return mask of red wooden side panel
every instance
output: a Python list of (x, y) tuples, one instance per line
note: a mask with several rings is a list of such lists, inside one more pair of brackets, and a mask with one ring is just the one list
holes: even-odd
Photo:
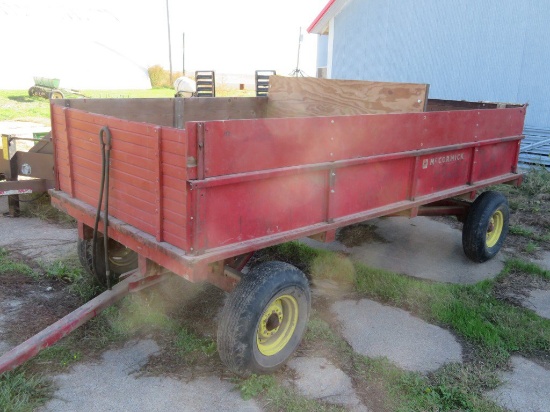
[(412, 195), (414, 197), (426, 195), (455, 187), (469, 183), (470, 172), (474, 148), (467, 148), (469, 149), (454, 150), (429, 154), (419, 157), (417, 166), (416, 185), (416, 189)]
[(163, 127), (162, 136), (162, 153), (163, 197), (163, 234), (164, 240), (173, 245), (185, 250), (187, 249), (186, 236), (187, 216), (186, 218), (187, 202), (187, 135), (185, 130), (181, 130)]
[(519, 150), (519, 141), (512, 141), (510, 142), (488, 145), (480, 147), (476, 157), (476, 163), (475, 172), (473, 177), (473, 181), (482, 180), (491, 177), (501, 175), (505, 173), (515, 172), (517, 163), (517, 154)]
[(186, 125), (196, 131), (197, 167), (188, 174), (196, 177), (191, 186), (188, 215), (194, 219), (189, 226), (188, 243), (197, 252), (262, 237), (341, 219), (375, 210), (384, 211), (398, 207), (407, 208), (407, 202), (423, 197), (427, 201), (441, 193), (452, 196), (452, 190), (458, 188), (463, 191), (468, 185), (515, 172), (518, 140), (522, 133), (525, 107), (508, 109), (468, 110), (441, 112), (278, 119), (215, 121)]
[(367, 115), (288, 119), (269, 119), (205, 122), (204, 163), (205, 177), (209, 177), (306, 164), (329, 162), (353, 158), (435, 148), (444, 146), (483, 141), (495, 138), (522, 135), (525, 107), (512, 109), (477, 110), (419, 113)]
[(200, 250), (226, 245), (303, 227), (328, 220), (325, 208), (328, 184), (328, 174), (322, 170), (313, 172), (211, 187), (206, 190), (198, 191), (198, 219), (195, 246)]
[(407, 158), (397, 160), (352, 166), (335, 170), (334, 185), (330, 192), (330, 218), (337, 219), (345, 216), (388, 205), (408, 199), (409, 193), (409, 188), (411, 184), (413, 158)]
[(186, 144), (185, 131), (142, 123), (132, 122), (52, 105), (52, 114), (56, 154), (56, 169), (58, 176), (60, 189), (97, 208), (101, 176), (101, 148), (98, 135), (102, 126), (108, 126), (112, 134), (110, 171), (109, 210), (111, 215), (155, 237), (160, 241), (165, 239), (176, 246), (185, 249), (186, 171)]

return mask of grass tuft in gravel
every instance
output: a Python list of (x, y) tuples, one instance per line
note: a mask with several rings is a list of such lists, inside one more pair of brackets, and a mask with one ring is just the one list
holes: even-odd
[(264, 406), (267, 411), (307, 412), (345, 412), (345, 408), (305, 398), (292, 389), (281, 385), (273, 375), (251, 375), (250, 377), (236, 381), (236, 386), (239, 390), (243, 399), (248, 400), (256, 397)]
[(51, 394), (51, 386), (49, 382), (43, 378), (38, 377), (16, 370), (17, 371), (7, 372), (0, 375), (0, 411), (5, 412), (30, 412), (34, 410), (45, 403)]
[(6, 250), (0, 247), (0, 274), (14, 274), (16, 273), (34, 277), (38, 276), (32, 268), (26, 264), (11, 258)]

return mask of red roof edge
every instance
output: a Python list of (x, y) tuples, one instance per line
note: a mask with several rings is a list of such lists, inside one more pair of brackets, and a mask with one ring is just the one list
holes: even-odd
[(315, 19), (307, 29), (307, 32), (310, 33), (313, 29), (319, 22), (332, 6), (336, 1), (337, 0), (330, 0), (325, 6), (318, 16)]

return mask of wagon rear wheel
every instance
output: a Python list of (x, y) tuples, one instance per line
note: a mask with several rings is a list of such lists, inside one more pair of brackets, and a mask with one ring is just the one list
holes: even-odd
[(470, 208), (463, 229), (462, 238), (463, 248), (466, 256), (475, 262), (484, 262), (492, 258), (498, 253), (502, 246), (508, 233), (509, 217), (509, 211), (507, 199), (500, 193), (492, 191), (488, 191), (481, 194), (474, 202)]
[(245, 376), (251, 373), (269, 373), (279, 368), (292, 354), (301, 342), (309, 316), (311, 299), (308, 282), (304, 274), (294, 266), (281, 262), (267, 262), (256, 267), (243, 277), (229, 296), (220, 316), (217, 341), (219, 353), (222, 360), (233, 372)]
[[(92, 239), (83, 240), (78, 239), (78, 251), (80, 262), (88, 274), (96, 278), (101, 285), (107, 286), (106, 272), (104, 258), (104, 248), (103, 239), (99, 238), (96, 248), (95, 258), (92, 258), (93, 254)], [(138, 262), (138, 258), (137, 253), (110, 238), (108, 245), (109, 249), (109, 266), (111, 274), (111, 284), (116, 283), (122, 274), (137, 268)]]

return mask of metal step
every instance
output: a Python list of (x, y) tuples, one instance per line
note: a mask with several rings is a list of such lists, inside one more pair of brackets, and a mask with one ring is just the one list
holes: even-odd
[(269, 88), (269, 77), (272, 75), (276, 75), (276, 70), (255, 70), (255, 80), (256, 96), (267, 96)]
[(210, 71), (205, 70), (201, 71), (195, 71), (196, 91), (196, 97), (215, 97), (215, 71)]

